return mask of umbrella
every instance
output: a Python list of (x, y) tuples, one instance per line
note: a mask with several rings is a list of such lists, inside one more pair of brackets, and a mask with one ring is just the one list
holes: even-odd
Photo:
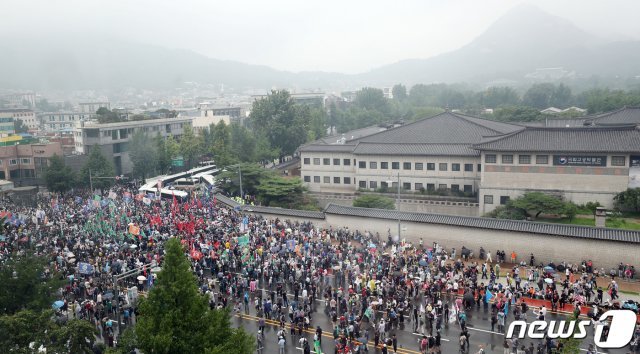
[(75, 257), (75, 254), (73, 252), (69, 252), (65, 255), (69, 258)]
[(138, 247), (135, 245), (130, 245), (131, 250), (132, 249), (136, 249)]
[(72, 258), (68, 259), (68, 262), (71, 263), (75, 263), (76, 261), (76, 259), (75, 258)]
[(148, 280), (147, 279), (145, 276), (141, 275), (137, 277), (137, 280), (142, 281)]
[(549, 284), (553, 283), (553, 280), (550, 278), (545, 278), (544, 282), (545, 281), (548, 285)]
[(58, 309), (62, 307), (64, 304), (64, 302), (59, 300), (57, 301), (56, 301), (52, 304), (52, 308), (54, 309)]
[(421, 266), (426, 266), (429, 264), (423, 259), (422, 259), (417, 263)]
[(155, 267), (151, 269), (152, 274), (153, 273), (157, 273), (161, 271), (161, 268), (159, 267)]
[(103, 298), (107, 300), (111, 300), (114, 296), (112, 292), (106, 292), (103, 296)]
[(546, 266), (545, 268), (544, 266), (544, 270), (545, 272), (549, 272), (551, 273), (555, 272), (555, 269), (554, 268), (550, 266)]
[(332, 269), (336, 270), (340, 270), (341, 268), (341, 267), (337, 265), (332, 267), (334, 268)]

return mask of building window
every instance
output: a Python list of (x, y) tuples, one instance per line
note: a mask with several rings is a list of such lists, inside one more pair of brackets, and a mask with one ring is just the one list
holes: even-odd
[(305, 165), (309, 165), (310, 163), (310, 158), (304, 158), (303, 160)]
[(362, 169), (366, 169), (366, 161), (359, 161), (358, 163), (358, 167)]
[(392, 162), (392, 169), (397, 170), (399, 170), (399, 162)]
[(612, 156), (611, 165), (614, 166), (625, 166), (626, 164), (626, 157), (624, 156)]
[(493, 204), (493, 195), (485, 195), (484, 198), (484, 204)]
[(31, 163), (31, 159), (27, 158), (22, 158), (21, 161), (22, 164), (29, 164)]
[(502, 155), (502, 163), (505, 164), (512, 164), (513, 162), (513, 155)]
[(423, 189), (423, 184), (421, 183), (415, 183), (415, 190), (419, 191)]
[(494, 154), (489, 154), (485, 155), (485, 163), (496, 163), (496, 155)]
[(510, 199), (510, 197), (508, 196), (500, 196), (500, 204), (503, 205), (507, 204), (507, 203)]
[(446, 163), (439, 163), (439, 171), (447, 171), (448, 169), (448, 164)]
[(359, 188), (366, 188), (367, 184), (366, 181), (361, 180), (360, 182), (359, 180)]
[(473, 188), (472, 185), (465, 185), (463, 186), (464, 190), (464, 193), (472, 193)]
[(334, 184), (340, 184), (340, 177), (334, 177), (333, 180)]
[(427, 187), (427, 191), (435, 191), (435, 184), (431, 183), (427, 183), (426, 185)]
[(340, 165), (340, 159), (334, 158), (333, 161), (333, 165)]
[(548, 155), (536, 155), (536, 164), (544, 164), (544, 165), (548, 164)]
[(460, 171), (460, 164), (458, 163), (452, 163), (452, 171)]
[(403, 190), (410, 190), (411, 188), (411, 183), (405, 182), (404, 182), (402, 186)]
[(313, 164), (316, 165), (320, 165), (320, 158), (314, 158), (313, 160)]
[(423, 163), (415, 163), (415, 170), (423, 170), (424, 166), (423, 167)]
[(519, 155), (519, 164), (530, 164), (531, 162), (531, 155)]
[(311, 180), (310, 176), (304, 176), (304, 182), (310, 182)]
[(370, 181), (369, 184), (370, 189), (377, 189), (377, 181)]
[(18, 164), (18, 160), (16, 159), (11, 159), (10, 161), (10, 165), (16, 165)]
[(323, 165), (330, 165), (331, 159), (329, 158), (324, 158), (323, 161)]
[(343, 159), (343, 165), (346, 166), (350, 166), (350, 159)]
[(320, 183), (320, 176), (314, 176), (314, 183)]
[(481, 164), (477, 164), (477, 171), (480, 172), (482, 171), (482, 165)]
[(372, 169), (377, 169), (377, 162), (370, 162), (369, 164), (369, 168)]
[(473, 172), (473, 164), (464, 164), (464, 171), (467, 172)]
[(411, 170), (412, 165), (411, 162), (404, 162), (403, 165), (403, 170)]
[(388, 162), (381, 162), (381, 169), (388, 169)]
[(384, 181), (381, 182), (381, 187), (384, 188), (388, 188), (388, 183)]
[(332, 179), (328, 176), (324, 176), (323, 179), (323, 183), (328, 184), (330, 184), (331, 180)]
[(435, 163), (427, 163), (427, 170), (435, 170)]
[(438, 187), (439, 190), (445, 190), (447, 189), (447, 185), (445, 184), (439, 184)]
[(347, 185), (351, 184), (351, 178), (349, 177), (344, 177), (343, 180), (344, 184), (348, 184)]
[(451, 191), (458, 192), (460, 189), (458, 184), (452, 184), (451, 187)]

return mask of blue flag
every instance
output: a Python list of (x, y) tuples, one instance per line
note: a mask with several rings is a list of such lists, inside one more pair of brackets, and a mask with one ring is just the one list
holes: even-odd
[(508, 315), (509, 301), (506, 301), (505, 304), (504, 308), (504, 312), (505, 316)]
[(494, 297), (492, 293), (487, 289), (485, 296), (486, 301), (487, 303)]

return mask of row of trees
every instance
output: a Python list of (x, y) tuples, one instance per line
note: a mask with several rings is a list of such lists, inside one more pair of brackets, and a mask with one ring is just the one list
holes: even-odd
[(529, 192), (517, 198), (509, 200), (506, 204), (499, 207), (490, 212), (487, 216), (502, 219), (512, 219), (517, 220), (530, 219), (534, 219), (538, 217), (542, 214), (549, 215), (561, 215), (572, 220), (576, 215), (579, 207), (574, 203), (565, 201), (558, 197), (539, 192)]
[[(415, 85), (408, 90), (404, 85), (395, 85), (392, 89), (393, 99), (386, 99), (381, 89), (365, 88), (357, 92), (353, 103), (348, 105), (330, 104), (328, 125), (337, 128), (339, 133), (376, 124), (398, 121), (410, 121), (439, 113), (446, 109), (456, 109), (468, 114), (485, 116), (486, 118), (504, 121), (534, 121), (557, 117), (543, 114), (540, 111), (548, 107), (566, 108), (576, 106), (587, 109), (590, 114), (605, 112), (627, 106), (640, 105), (640, 90), (627, 91), (603, 89), (591, 89), (575, 95), (566, 84), (539, 83), (531, 86), (523, 93), (511, 87), (491, 87), (481, 91), (475, 91), (464, 85), (433, 84), (429, 85), (421, 84)], [(581, 115), (576, 111), (568, 111), (562, 115), (571, 117)], [(493, 109), (493, 113), (485, 113), (486, 108)]]
[[(65, 163), (62, 157), (55, 155), (49, 160), (49, 165), (46, 169), (44, 179), (49, 191), (54, 192), (65, 192), (78, 185), (86, 187), (90, 186), (90, 181), (89, 174), (94, 177), (112, 177), (116, 174), (112, 161), (106, 158), (97, 144), (91, 149), (87, 160), (81, 171), (77, 174), (68, 166)], [(114, 179), (106, 179), (96, 178), (91, 181), (94, 188), (103, 189), (110, 187), (114, 183)]]

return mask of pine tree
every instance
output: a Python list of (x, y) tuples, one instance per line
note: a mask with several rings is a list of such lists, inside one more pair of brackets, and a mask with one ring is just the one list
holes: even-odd
[(230, 315), (228, 309), (222, 310), (210, 310), (206, 296), (199, 293), (196, 280), (190, 269), (189, 263), (178, 239), (173, 238), (167, 242), (165, 247), (166, 253), (162, 268), (154, 285), (147, 298), (143, 300), (140, 306), (140, 315), (136, 328), (136, 333), (139, 349), (146, 353), (245, 353), (252, 352), (254, 346), (252, 338), (241, 329), (231, 328)]

